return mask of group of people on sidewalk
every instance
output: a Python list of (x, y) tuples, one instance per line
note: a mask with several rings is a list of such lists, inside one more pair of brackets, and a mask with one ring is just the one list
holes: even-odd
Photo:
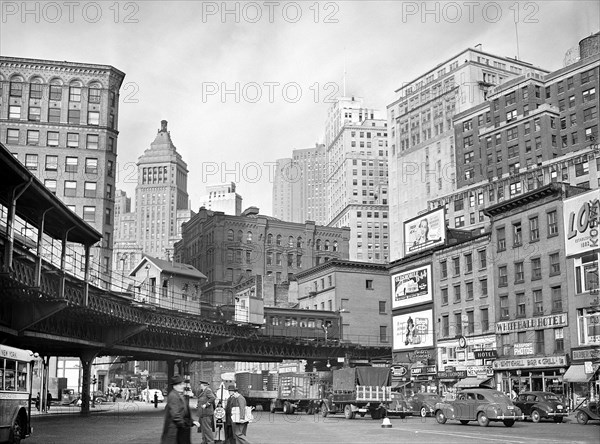
[[(221, 407), (221, 403), (216, 404), (217, 399), (207, 381), (200, 381), (200, 391), (197, 404), (198, 420), (193, 420), (190, 409), (183, 393), (185, 388), (184, 379), (179, 375), (175, 375), (171, 381), (173, 389), (168, 394), (162, 435), (160, 444), (191, 444), (191, 431), (194, 426), (198, 427), (198, 432), (202, 434), (202, 444), (214, 444), (214, 420), (215, 408)], [(225, 407), (225, 444), (250, 444), (246, 437), (248, 422), (246, 415), (246, 400), (238, 391), (234, 385), (228, 387), (229, 395)]]

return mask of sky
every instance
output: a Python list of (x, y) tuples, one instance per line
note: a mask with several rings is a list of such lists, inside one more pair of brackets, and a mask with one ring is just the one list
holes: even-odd
[(163, 119), (167, 120), (172, 140), (188, 166), (188, 192), (195, 212), (207, 185), (235, 181), (244, 206), (258, 206), (263, 214), (271, 215), (274, 160), (291, 156), (292, 150), (312, 147), (323, 139), (327, 110), (333, 98), (344, 94), (363, 98), (367, 107), (383, 109), (395, 99), (395, 89), (465, 49), (481, 44), (483, 51), (502, 56), (514, 57), (551, 71), (562, 67), (565, 53), (583, 38), (599, 30), (600, 3), (596, 1), (481, 1), (433, 2), (392, 1), (212, 2), (189, 1), (97, 2), (21, 2), (1, 1), (0, 55), (110, 65), (126, 73), (120, 96), (117, 187), (133, 196), (135, 187), (135, 161), (153, 141)]

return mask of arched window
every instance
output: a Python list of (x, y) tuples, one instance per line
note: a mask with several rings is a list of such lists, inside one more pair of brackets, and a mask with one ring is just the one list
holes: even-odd
[(252, 239), (253, 235), (251, 231), (248, 231), (247, 234), (247, 243), (251, 243), (252, 241)]
[(23, 93), (23, 84), (24, 80), (22, 76), (16, 75), (15, 75), (10, 78), (10, 96), (13, 97), (22, 97)]
[(291, 248), (295, 247), (294, 246), (294, 240), (293, 236), (289, 236), (288, 241), (288, 246)]
[(302, 248), (303, 246), (303, 241), (302, 237), (298, 237), (297, 240), (297, 248)]
[(325, 251), (329, 251), (329, 240), (325, 240), (324, 245), (324, 249)]
[(237, 240), (241, 242), (243, 239), (243, 231), (241, 230), (239, 230), (237, 236)]
[(234, 231), (231, 229), (228, 230), (227, 239), (229, 241), (234, 241)]
[(268, 245), (272, 245), (272, 240), (273, 236), (270, 232), (267, 236), (267, 243)]
[(335, 241), (333, 243), (333, 251), (336, 252), (338, 251), (338, 243), (339, 242)]
[(276, 244), (277, 246), (281, 246), (282, 240), (282, 236), (278, 234), (276, 238)]
[(316, 244), (316, 250), (321, 250), (321, 239), (317, 239)]

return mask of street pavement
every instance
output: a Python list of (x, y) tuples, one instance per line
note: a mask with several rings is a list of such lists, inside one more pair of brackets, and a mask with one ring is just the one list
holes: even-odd
[[(564, 423), (543, 422), (536, 424), (529, 422), (518, 422), (510, 429), (500, 423), (492, 423), (486, 428), (479, 427), (475, 421), (465, 426), (453, 420), (443, 425), (437, 424), (434, 418), (409, 417), (405, 419), (391, 418), (392, 428), (381, 428), (382, 421), (366, 417), (347, 420), (340, 416), (324, 418), (318, 415), (295, 414), (285, 415), (281, 413), (255, 412), (255, 422), (248, 427), (248, 439), (253, 444), (352, 444), (359, 443), (396, 444), (433, 443), (456, 444), (470, 443), (507, 444), (534, 444), (590, 443), (598, 444), (600, 435), (600, 422), (591, 422), (585, 426), (579, 424), (571, 417)], [(164, 403), (160, 403), (156, 410), (152, 404), (137, 402), (104, 403), (85, 418), (80, 415), (78, 407), (61, 407), (53, 406), (48, 414), (35, 412), (32, 418), (34, 433), (23, 444), (116, 444), (120, 443), (147, 444), (159, 443), (164, 414)], [(201, 444), (201, 436), (194, 427), (192, 431), (192, 444)]]

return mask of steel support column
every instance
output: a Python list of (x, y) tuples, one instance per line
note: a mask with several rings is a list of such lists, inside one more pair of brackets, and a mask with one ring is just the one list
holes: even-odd
[(14, 224), (16, 216), (16, 211), (17, 201), (30, 185), (33, 181), (33, 176), (31, 176), (26, 184), (24, 184), (21, 190), (17, 191), (17, 186), (11, 191), (12, 199), (8, 202), (6, 230), (7, 240), (4, 252), (5, 256), (4, 265), (4, 271), (9, 273), (12, 269), (12, 265), (14, 248)]
[(43, 236), (45, 225), (45, 218), (47, 213), (53, 209), (52, 207), (45, 210), (40, 217), (39, 223), (37, 228), (38, 230), (37, 242), (36, 265), (34, 284), (35, 287), (40, 287), (41, 283), (42, 262), (43, 250)]
[(81, 354), (80, 359), (82, 367), (82, 375), (81, 398), (82, 403), (81, 408), (81, 415), (89, 415), (90, 411), (90, 396), (91, 374), (91, 365), (93, 361), (97, 355), (97, 351), (86, 350)]

